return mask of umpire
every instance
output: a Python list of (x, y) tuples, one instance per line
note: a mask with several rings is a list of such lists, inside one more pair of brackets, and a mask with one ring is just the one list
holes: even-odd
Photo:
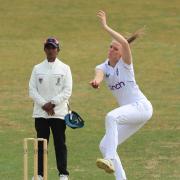
[[(50, 128), (53, 135), (54, 145), (56, 156), (57, 168), (59, 172), (60, 180), (68, 180), (69, 173), (67, 170), (67, 148), (65, 142), (65, 131), (66, 127), (64, 119), (65, 114), (67, 114), (68, 110), (67, 104), (70, 97), (72, 93), (72, 77), (70, 67), (58, 59), (57, 56), (60, 50), (60, 45), (56, 38), (50, 37), (45, 41), (44, 46), (44, 50), (47, 58), (39, 64), (34, 66), (29, 83), (29, 93), (34, 102), (33, 117), (35, 120), (35, 127), (37, 134), (37, 138), (45, 138), (49, 143), (50, 132)], [(38, 180), (43, 180), (43, 146), (41, 142), (39, 142), (38, 161)]]

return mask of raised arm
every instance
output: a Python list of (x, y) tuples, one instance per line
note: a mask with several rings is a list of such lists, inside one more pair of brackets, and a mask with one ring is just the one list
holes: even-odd
[(97, 14), (97, 15), (99, 18), (103, 28), (111, 35), (111, 37), (121, 44), (122, 48), (122, 57), (123, 61), (127, 64), (131, 64), (132, 62), (132, 57), (130, 47), (128, 42), (122, 35), (115, 31), (107, 25), (106, 19), (106, 15), (104, 11), (100, 10)]

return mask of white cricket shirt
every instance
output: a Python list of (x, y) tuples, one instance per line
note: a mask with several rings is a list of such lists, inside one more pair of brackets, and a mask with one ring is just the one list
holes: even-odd
[(130, 65), (123, 63), (125, 62), (121, 59), (119, 60), (115, 66), (115, 67), (110, 66), (108, 63), (108, 58), (105, 62), (97, 66), (96, 65), (96, 69), (101, 69), (104, 73), (104, 78), (107, 84), (107, 85), (118, 102), (119, 105), (124, 105), (138, 101), (142, 99), (146, 99), (146, 98), (141, 91), (136, 83), (134, 73), (133, 65), (131, 63)]

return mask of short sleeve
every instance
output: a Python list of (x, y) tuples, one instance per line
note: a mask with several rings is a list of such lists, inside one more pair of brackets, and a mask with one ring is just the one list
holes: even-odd
[(104, 63), (101, 64), (96, 66), (95, 69), (96, 70), (100, 69), (101, 70), (105, 73), (106, 73), (106, 67)]

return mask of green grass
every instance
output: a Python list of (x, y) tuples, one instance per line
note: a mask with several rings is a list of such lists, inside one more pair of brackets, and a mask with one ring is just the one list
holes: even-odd
[[(22, 0), (4, 1), (0, 0), (0, 53), (1, 57), (0, 64), (0, 80), (1, 84), (0, 89), (0, 180), (18, 180), (23, 179), (23, 155), (22, 142), (24, 137), (34, 137), (35, 133), (33, 119), (31, 118), (32, 108), (32, 102), (28, 96), (28, 82), (33, 66), (43, 60), (44, 56), (42, 44), (45, 38), (51, 35), (58, 37), (62, 45), (62, 51), (59, 56), (64, 62), (70, 65), (73, 75), (74, 84), (71, 102), (73, 109), (79, 112), (86, 121), (86, 125), (84, 129), (78, 130), (67, 129), (67, 141), (69, 152), (68, 164), (71, 175), (71, 180), (110, 180), (115, 178), (107, 174), (96, 168), (95, 163), (96, 158), (101, 156), (98, 145), (104, 133), (104, 117), (106, 113), (117, 106), (115, 101), (104, 85), (97, 91), (92, 90), (87, 83), (92, 79), (95, 65), (102, 62), (106, 57), (107, 48), (111, 39), (101, 28), (97, 19), (96, 14), (97, 10), (102, 9), (106, 10), (108, 14), (108, 22), (115, 29), (124, 33), (128, 32), (132, 32), (146, 24), (146, 35), (132, 46), (133, 56), (137, 82), (153, 104), (154, 110), (153, 118), (137, 133), (123, 144), (119, 149), (120, 156), (129, 180), (176, 180), (180, 179), (180, 128), (179, 120), (180, 114), (180, 77), (179, 73), (180, 65), (179, 61), (180, 57), (179, 51), (180, 47), (180, 4), (179, 0), (166, 1), (162, 0), (153, 0), (149, 1), (139, 0), (134, 1), (128, 0), (102, 0), (97, 2), (78, 0), (71, 1), (69, 0)], [(53, 180), (57, 179), (57, 174), (53, 146), (51, 138), (49, 149), (49, 173), (49, 179)]]

